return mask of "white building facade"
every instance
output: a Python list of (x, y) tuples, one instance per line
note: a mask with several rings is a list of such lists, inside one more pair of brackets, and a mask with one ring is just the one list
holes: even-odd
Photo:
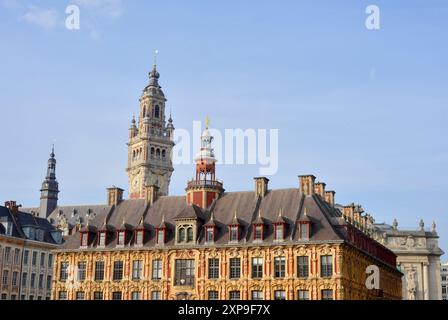
[(393, 251), (397, 256), (397, 266), (403, 274), (403, 299), (408, 300), (442, 300), (441, 269), (440, 257), (445, 253), (438, 246), (438, 236), (435, 223), (433, 223), (431, 230), (425, 230), (424, 222), (420, 221), (418, 230), (399, 230), (397, 221), (395, 219), (392, 226), (384, 224), (375, 224), (375, 239)]
[(441, 264), (441, 288), (442, 300), (448, 300), (448, 262), (446, 262)]

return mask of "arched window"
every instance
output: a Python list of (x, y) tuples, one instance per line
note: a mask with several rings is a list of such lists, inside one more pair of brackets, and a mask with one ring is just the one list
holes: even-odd
[(193, 240), (193, 228), (191, 227), (190, 226), (187, 230), (187, 242), (192, 242)]
[(155, 150), (152, 146), (151, 151), (151, 158), (154, 158)]
[(162, 150), (162, 159), (165, 159), (166, 155), (166, 150)]
[(156, 104), (154, 111), (154, 116), (155, 118), (159, 118), (160, 116), (160, 107), (157, 105)]
[(178, 242), (184, 242), (185, 240), (185, 228), (179, 228), (178, 235)]
[(159, 160), (160, 158), (160, 149), (157, 149), (156, 152), (156, 156)]

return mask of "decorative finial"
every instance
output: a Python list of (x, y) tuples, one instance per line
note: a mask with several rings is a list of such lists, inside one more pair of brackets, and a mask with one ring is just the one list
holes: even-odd
[(205, 123), (206, 129), (209, 129), (210, 120), (208, 116), (208, 114), (205, 119)]
[(434, 220), (432, 223), (432, 232), (436, 232), (436, 224)]
[(419, 226), (421, 231), (424, 231), (424, 223), (423, 219), (420, 219)]
[(398, 222), (396, 218), (394, 218), (392, 226), (393, 226), (393, 229), (397, 230), (398, 224)]
[(282, 216), (282, 209), (281, 207), (278, 214), (278, 218), (281, 218)]
[(157, 48), (154, 52), (154, 65), (153, 63), (154, 69), (157, 65), (157, 56), (159, 51), (158, 50)]
[(307, 216), (308, 212), (307, 213), (307, 208), (304, 208), (304, 216)]
[(134, 114), (133, 112), (132, 117), (132, 118), (131, 122), (134, 126), (136, 122), (135, 117), (135, 112)]
[(50, 156), (52, 158), (56, 157), (55, 156), (54, 149), (54, 142), (52, 145), (52, 150)]

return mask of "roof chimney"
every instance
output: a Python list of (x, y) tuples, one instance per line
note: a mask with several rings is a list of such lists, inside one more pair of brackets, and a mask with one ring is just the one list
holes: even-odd
[(147, 185), (144, 190), (145, 194), (145, 199), (147, 203), (151, 205), (157, 200), (158, 196), (159, 187), (155, 185)]
[(354, 219), (354, 212), (355, 206), (353, 202), (352, 204), (345, 206), (344, 206), (343, 210), (343, 214), (344, 218), (352, 223), (353, 223)]
[(21, 205), (17, 205), (15, 201), (10, 200), (5, 202), (5, 207), (9, 209), (13, 214), (17, 214)]
[(323, 200), (325, 200), (325, 190), (326, 184), (323, 182), (316, 182), (314, 188), (316, 194), (320, 195)]
[(300, 176), (299, 177), (300, 189), (303, 195), (304, 194), (306, 196), (313, 195), (315, 191), (315, 181), (316, 177), (313, 175), (302, 175)]
[(329, 203), (333, 208), (335, 204), (335, 191), (325, 191), (325, 200), (328, 204)]
[(112, 187), (107, 189), (108, 195), (108, 206), (115, 206), (119, 204), (123, 199), (123, 189), (114, 186)]
[(254, 178), (255, 182), (255, 189), (256, 197), (262, 197), (262, 198), (267, 194), (268, 190), (268, 185), (269, 179), (265, 177), (256, 177)]

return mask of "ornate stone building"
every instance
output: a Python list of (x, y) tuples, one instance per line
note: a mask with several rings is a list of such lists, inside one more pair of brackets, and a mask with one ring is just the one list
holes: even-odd
[(403, 299), (412, 300), (442, 300), (440, 258), (444, 253), (438, 246), (438, 236), (435, 223), (432, 224), (431, 230), (425, 230), (424, 223), (422, 219), (419, 224), (419, 230), (399, 230), (397, 220), (394, 220), (392, 226), (385, 224), (375, 224), (375, 229), (374, 238), (381, 243), (393, 251), (397, 256), (397, 264), (403, 275)]
[[(56, 251), (55, 278), (53, 282), (52, 298), (58, 300), (106, 299), (110, 300), (137, 299), (335, 299), (401, 299), (401, 272), (397, 270), (395, 254), (372, 238), (373, 221), (369, 215), (363, 215), (350, 205), (339, 210), (335, 205), (334, 192), (325, 190), (325, 183), (316, 182), (313, 175), (300, 175), (297, 188), (269, 190), (267, 177), (256, 177), (254, 191), (238, 192), (226, 192), (222, 181), (217, 180), (214, 154), (208, 124), (202, 135), (201, 148), (196, 158), (196, 177), (186, 184), (186, 195), (167, 196), (172, 166), (169, 157), (172, 145), (172, 120), (164, 127), (165, 99), (157, 82), (159, 75), (155, 67), (150, 74), (150, 84), (145, 90), (141, 100), (139, 125), (132, 124), (130, 131), (129, 155), (130, 199), (123, 199), (123, 189), (115, 187), (108, 189), (107, 204), (94, 206), (57, 207), (50, 216), (51, 221), (63, 229), (68, 236), (63, 246)], [(379, 290), (369, 290), (366, 286), (366, 268), (372, 265), (379, 266)]]
[(444, 262), (446, 263), (441, 263), (441, 284), (442, 300), (448, 300), (448, 262)]

